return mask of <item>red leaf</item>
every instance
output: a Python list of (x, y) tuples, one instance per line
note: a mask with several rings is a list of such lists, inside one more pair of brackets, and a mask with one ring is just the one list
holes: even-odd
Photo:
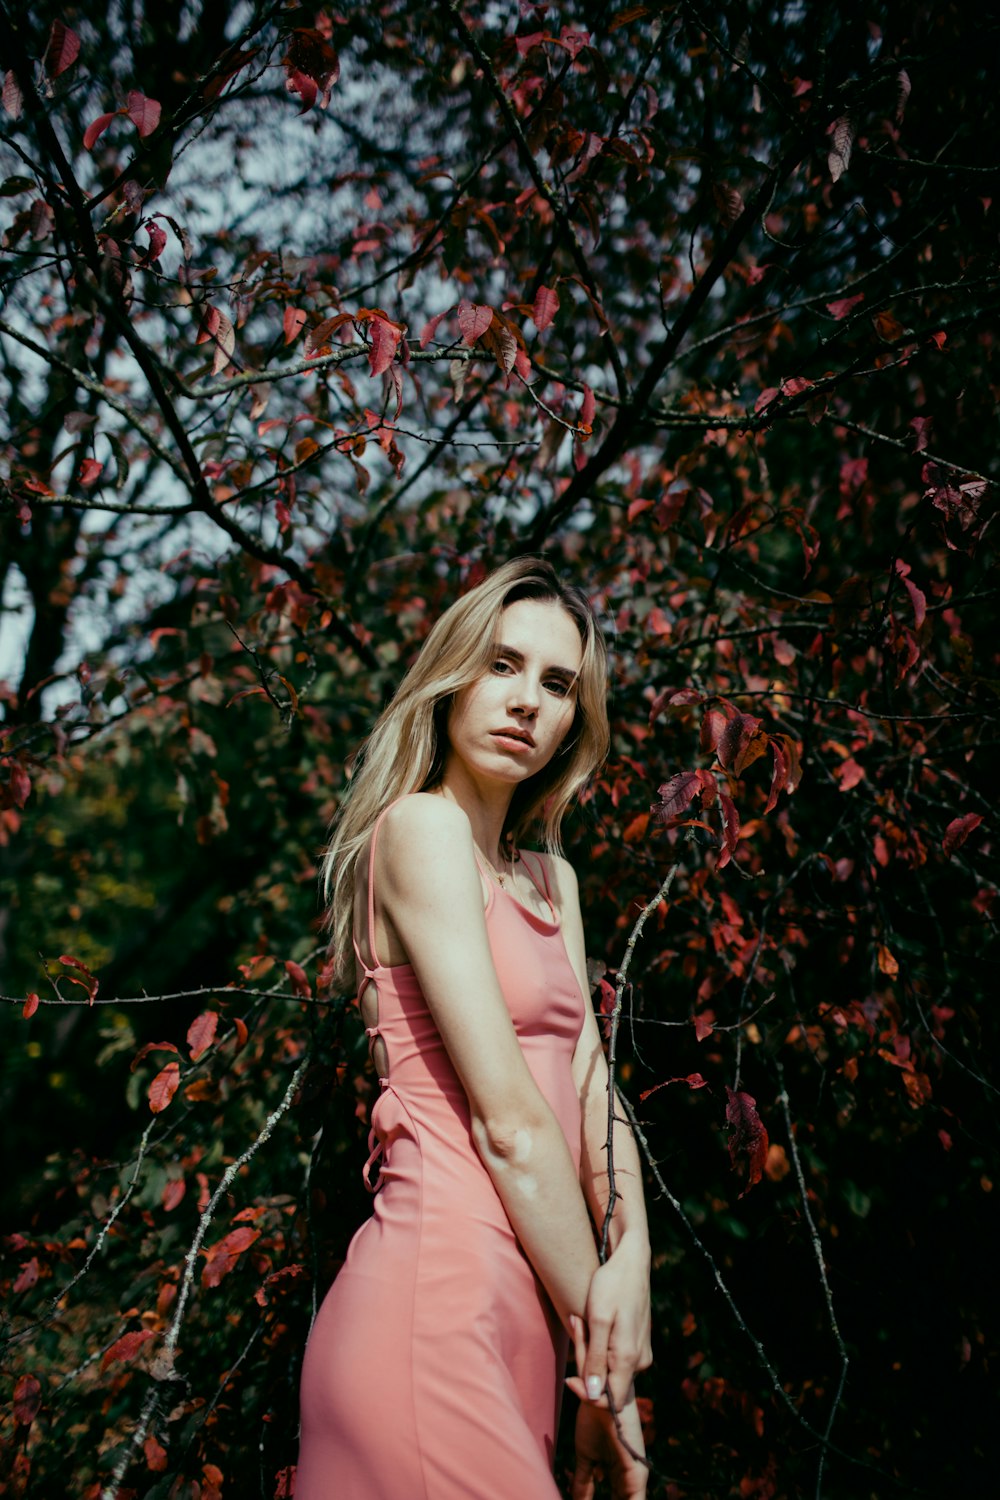
[(144, 226), (149, 237), (149, 247), (144, 258), (145, 263), (150, 264), (157, 262), (167, 243), (166, 231), (154, 222), (149, 222)]
[(202, 1252), (207, 1260), (202, 1272), (202, 1284), (206, 1287), (215, 1287), (234, 1267), (238, 1259), (260, 1236), (260, 1231), (245, 1225), (231, 1231), (220, 1241)]
[(532, 317), (538, 331), (544, 331), (552, 322), (559, 309), (560, 303), (556, 290), (540, 285), (535, 297), (532, 310)]
[(722, 766), (731, 766), (737, 776), (764, 751), (763, 736), (756, 732), (760, 729), (760, 720), (752, 714), (740, 714), (736, 712), (726, 720), (714, 749)]
[(130, 1068), (130, 1072), (134, 1072), (136, 1068), (146, 1055), (153, 1051), (166, 1051), (178, 1054), (179, 1050), (172, 1042), (148, 1042), (141, 1047), (133, 1059)]
[(581, 407), (579, 418), (579, 427), (589, 433), (591, 431), (596, 408), (596, 399), (590, 385), (584, 384), (584, 397)]
[(64, 976), (87, 990), (89, 1003), (93, 1003), (99, 988), (99, 981), (83, 963), (71, 955), (61, 955), (58, 961), (62, 964), (76, 969), (85, 976), (86, 982), (76, 979), (73, 975)]
[(837, 321), (845, 318), (852, 309), (864, 300), (864, 293), (838, 299), (826, 304), (826, 309)]
[(691, 1089), (698, 1089), (707, 1086), (707, 1080), (699, 1073), (693, 1073), (682, 1077), (674, 1077), (641, 1092), (639, 1097), (641, 1102), (660, 1089), (675, 1083), (686, 1083)]
[(13, 1407), (16, 1423), (29, 1427), (37, 1415), (41, 1405), (41, 1384), (33, 1375), (25, 1374), (20, 1376), (15, 1385), (13, 1400)]
[(717, 868), (725, 868), (735, 851), (739, 840), (740, 822), (736, 808), (728, 794), (719, 790), (719, 799), (722, 816), (722, 847)]
[(12, 71), (8, 71), (5, 75), (2, 93), (2, 103), (7, 114), (15, 120), (20, 117), (23, 107), (23, 95), (16, 76)]
[(769, 1141), (767, 1131), (757, 1112), (755, 1099), (744, 1091), (735, 1092), (727, 1085), (727, 1099), (726, 1120), (732, 1131), (728, 1144), (731, 1162), (736, 1170), (738, 1157), (742, 1154), (746, 1157), (748, 1172), (747, 1184), (739, 1196), (743, 1197), (761, 1179), (767, 1159)]
[(147, 1094), (152, 1113), (160, 1113), (169, 1105), (178, 1087), (180, 1076), (179, 1063), (170, 1061), (152, 1080)]
[(184, 1198), (186, 1191), (186, 1180), (182, 1177), (175, 1179), (167, 1180), (161, 1198), (161, 1202), (165, 1211), (169, 1212), (176, 1208)]
[(141, 138), (146, 138), (156, 130), (161, 118), (161, 104), (154, 99), (146, 97), (139, 91), (133, 90), (128, 93), (126, 111), (128, 116), (136, 126)]
[(43, 64), (49, 77), (54, 79), (67, 70), (75, 61), (80, 51), (80, 40), (77, 34), (57, 19), (52, 24)]
[(886, 343), (894, 343), (905, 333), (904, 327), (891, 311), (885, 310), (874, 315), (872, 320), (877, 333)]
[(970, 813), (952, 820), (947, 827), (942, 844), (944, 854), (949, 857), (965, 842), (968, 837), (983, 821), (982, 815)]
[(80, 465), (78, 475), (79, 482), (85, 488), (92, 488), (101, 477), (104, 467), (100, 461), (92, 458), (85, 458)]
[(754, 412), (758, 413), (772, 403), (780, 394), (779, 388), (766, 388), (760, 392), (755, 402), (754, 408)]
[(715, 1018), (713, 1012), (707, 1011), (695, 1016), (693, 1020), (697, 1041), (702, 1041), (712, 1034), (714, 1028), (712, 1024)]
[(248, 1029), (245, 1022), (242, 1018), (236, 1017), (233, 1022), (236, 1033), (236, 1041), (237, 1039), (236, 1051), (242, 1050), (248, 1039)]
[(39, 1004), (39, 995), (35, 992), (31, 992), (27, 996), (22, 1009), (22, 1014), (23, 1018), (29, 1019), (34, 1015), (38, 1008)]
[(485, 305), (474, 304), (464, 298), (459, 304), (458, 313), (459, 326), (464, 342), (471, 347), (489, 328), (493, 320), (493, 313), (491, 308)]
[(788, 783), (789, 767), (788, 757), (778, 739), (772, 738), (770, 744), (774, 760), (774, 766), (771, 785), (765, 810), (765, 814), (771, 812), (776, 804), (780, 792)]
[(321, 109), (326, 107), (333, 85), (339, 80), (340, 66), (337, 54), (318, 29), (299, 27), (292, 31), (289, 49), (282, 61), (286, 71), (286, 89), (292, 93), (298, 93), (303, 102), (300, 113), (305, 113), (319, 97)]
[(133, 1359), (143, 1345), (155, 1336), (153, 1330), (144, 1328), (126, 1333), (118, 1339), (105, 1351), (101, 1363), (102, 1372), (114, 1361), (127, 1361)]
[(166, 1450), (153, 1435), (148, 1435), (143, 1444), (143, 1449), (148, 1469), (153, 1472), (163, 1472), (167, 1469), (168, 1457)]
[(119, 111), (112, 111), (99, 116), (86, 128), (83, 138), (83, 144), (86, 150), (90, 151)]
[(208, 1009), (192, 1021), (187, 1033), (186, 1039), (190, 1052), (191, 1061), (195, 1062), (207, 1051), (214, 1041), (218, 1023), (218, 1012)]
[(390, 321), (375, 314), (371, 319), (370, 329), (371, 347), (369, 358), (371, 375), (376, 376), (388, 369), (396, 354), (401, 337), (401, 329)]
[(642, 838), (646, 833), (649, 821), (649, 812), (643, 812), (636, 815), (623, 830), (622, 837), (624, 843), (633, 843)]
[(286, 346), (294, 342), (306, 320), (306, 312), (288, 303), (285, 308), (283, 318), (283, 326), (284, 342)]
[(435, 336), (438, 325), (455, 309), (452, 307), (441, 313), (435, 315), (425, 324), (420, 334), (419, 345), (421, 350), (425, 349)]
[(702, 773), (696, 771), (676, 773), (669, 781), (658, 788), (659, 804), (654, 806), (655, 815), (664, 822), (681, 815), (702, 787)]
[(39, 1280), (40, 1268), (37, 1257), (33, 1257), (22, 1265), (13, 1286), (13, 1292), (17, 1294), (30, 1289)]
[(205, 304), (201, 311), (198, 330), (195, 342), (199, 344), (212, 340), (216, 335), (220, 325), (221, 315), (217, 309), (210, 304)]
[(14, 762), (11, 768), (9, 784), (12, 798), (17, 807), (23, 808), (31, 790), (32, 783), (27, 771), (20, 762)]
[(286, 972), (291, 980), (294, 994), (305, 998), (311, 998), (312, 992), (310, 983), (305, 972), (299, 964), (291, 960), (286, 960), (284, 965)]
[(850, 755), (834, 770), (833, 775), (840, 785), (840, 790), (844, 792), (851, 790), (865, 778), (865, 769)]

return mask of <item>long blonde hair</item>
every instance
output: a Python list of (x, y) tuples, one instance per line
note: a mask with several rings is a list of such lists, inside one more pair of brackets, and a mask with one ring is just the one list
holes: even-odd
[(607, 712), (607, 648), (593, 610), (582, 591), (561, 581), (549, 562), (528, 556), (505, 563), (448, 608), (432, 628), (419, 653), (358, 753), (347, 795), (334, 818), (321, 872), (337, 981), (353, 983), (352, 931), (356, 866), (380, 812), (403, 795), (435, 787), (443, 773), (447, 744), (447, 717), (455, 693), (479, 680), (489, 670), (497, 644), (501, 613), (507, 605), (526, 598), (559, 603), (577, 624), (583, 646), (574, 721), (556, 756), (541, 771), (516, 788), (503, 833), (517, 843), (536, 827), (546, 850), (560, 852), (560, 827), (565, 811), (608, 753), (609, 739)]

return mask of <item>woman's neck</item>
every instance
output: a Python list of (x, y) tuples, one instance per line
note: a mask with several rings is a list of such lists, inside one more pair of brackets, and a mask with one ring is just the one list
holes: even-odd
[(475, 843), (489, 862), (500, 869), (506, 857), (500, 846), (504, 826), (513, 796), (514, 788), (495, 784), (482, 785), (467, 774), (464, 767), (447, 766), (437, 790), (461, 807), (469, 819)]

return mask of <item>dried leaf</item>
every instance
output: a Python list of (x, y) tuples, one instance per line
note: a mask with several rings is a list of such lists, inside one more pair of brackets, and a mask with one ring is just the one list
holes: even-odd
[(699, 1073), (693, 1073), (685, 1076), (670, 1078), (641, 1092), (639, 1097), (642, 1102), (660, 1089), (676, 1083), (684, 1083), (694, 1090), (707, 1086), (707, 1080)]
[(214, 338), (215, 346), (212, 369), (214, 375), (219, 374), (231, 361), (231, 357), (235, 348), (235, 332), (231, 321), (224, 313), (218, 312), (217, 317), (217, 325)]
[(727, 1084), (727, 1099), (726, 1120), (732, 1132), (728, 1142), (730, 1158), (735, 1171), (738, 1167), (738, 1157), (745, 1156), (747, 1168), (747, 1183), (739, 1197), (744, 1197), (756, 1183), (760, 1181), (767, 1161), (769, 1141), (767, 1131), (758, 1114), (754, 1097), (743, 1091), (734, 1092)]
[(854, 126), (848, 117), (841, 117), (832, 126), (832, 146), (828, 155), (828, 166), (833, 182), (836, 183), (848, 168), (854, 140)]
[(78, 979), (73, 975), (63, 976), (88, 991), (88, 1002), (92, 1005), (99, 988), (99, 981), (81, 961), (70, 955), (61, 955), (58, 960), (61, 964), (71, 967), (86, 977), (82, 980)]

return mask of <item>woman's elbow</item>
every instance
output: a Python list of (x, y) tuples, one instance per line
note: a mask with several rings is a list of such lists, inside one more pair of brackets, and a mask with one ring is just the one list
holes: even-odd
[(473, 1140), (479, 1153), (487, 1167), (500, 1172), (530, 1172), (543, 1146), (545, 1121), (543, 1117), (526, 1114), (516, 1115), (484, 1116), (474, 1112), (472, 1119)]

